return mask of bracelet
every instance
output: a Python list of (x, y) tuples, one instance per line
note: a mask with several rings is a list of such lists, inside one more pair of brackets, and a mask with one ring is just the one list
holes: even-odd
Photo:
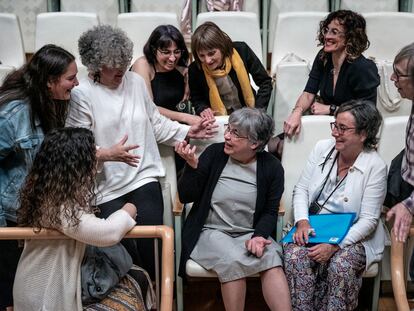
[(292, 110), (292, 114), (296, 109), (300, 109), (301, 110), (300, 112), (302, 115), (304, 110), (303, 107), (299, 106), (295, 106)]

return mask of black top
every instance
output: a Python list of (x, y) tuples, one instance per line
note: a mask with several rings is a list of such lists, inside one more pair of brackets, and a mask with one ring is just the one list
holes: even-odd
[[(186, 164), (182, 175), (178, 183), (178, 190), (180, 201), (184, 203), (194, 202), (189, 214), (184, 224), (182, 236), (182, 250), (180, 262), (180, 276), (185, 277), (185, 264), (197, 242), (211, 207), (211, 198), (216, 185), (221, 174), (228, 161), (228, 156), (224, 152), (224, 143), (210, 145), (200, 156), (197, 169), (192, 168)], [(266, 238), (271, 234), (275, 239), (275, 234), (279, 205), (282, 194), (284, 190), (284, 170), (279, 160), (267, 152), (261, 152), (257, 154), (257, 196), (253, 223), (254, 231), (253, 236), (261, 236)]]
[[(242, 59), (247, 72), (251, 75), (255, 83), (259, 88), (257, 93), (252, 89), (255, 96), (255, 107), (260, 108), (267, 108), (270, 99), (272, 88), (271, 79), (266, 70), (255, 54), (245, 42), (233, 42), (233, 46), (237, 51)], [(189, 84), (191, 97), (191, 101), (195, 108), (196, 113), (199, 114), (205, 109), (210, 107), (209, 98), (209, 89), (202, 69), (194, 62), (189, 67)], [(246, 106), (243, 96), (240, 84), (237, 78), (236, 71), (232, 68), (229, 73), (229, 75), (238, 91), (238, 96), (242, 106)]]
[(354, 99), (364, 99), (369, 100), (376, 104), (377, 92), (377, 88), (380, 83), (380, 78), (378, 74), (378, 70), (374, 62), (367, 59), (362, 55), (351, 62), (345, 60), (341, 67), (338, 77), (335, 89), (335, 93), (333, 93), (333, 68), (332, 55), (328, 53), (325, 64), (321, 59), (320, 55), (322, 51), (320, 51), (315, 58), (309, 78), (304, 91), (315, 94), (319, 91), (324, 104), (330, 105), (332, 104), (338, 106), (347, 101)]
[(184, 95), (185, 85), (184, 80), (184, 76), (176, 69), (168, 72), (155, 72), (155, 76), (151, 81), (151, 87), (154, 99), (154, 103), (158, 106), (160, 106), (170, 110), (177, 111), (176, 105), (183, 99)]

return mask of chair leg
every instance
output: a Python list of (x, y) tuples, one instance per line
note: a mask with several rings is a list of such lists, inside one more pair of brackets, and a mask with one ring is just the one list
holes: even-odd
[(380, 289), (381, 273), (381, 268), (382, 264), (380, 261), (378, 264), (378, 272), (376, 276), (375, 276), (373, 288), (372, 300), (372, 304), (371, 311), (376, 311), (378, 310), (379, 296)]
[(182, 278), (178, 276), (179, 265), (179, 261), (181, 252), (181, 240), (182, 220), (182, 216), (176, 216), (174, 220), (175, 242), (176, 247), (175, 252), (175, 264), (176, 262), (175, 268), (176, 296), (177, 307), (177, 311), (183, 311), (183, 285)]

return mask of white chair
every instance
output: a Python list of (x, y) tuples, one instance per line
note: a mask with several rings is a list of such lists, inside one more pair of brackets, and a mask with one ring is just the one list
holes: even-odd
[(17, 16), (14, 14), (4, 13), (0, 13), (0, 64), (7, 66), (13, 66), (17, 68), (22, 66), (25, 62), (25, 56), (21, 32), (19, 22)]
[[(26, 53), (33, 53), (35, 50), (35, 31), (36, 17), (38, 14), (46, 12), (51, 9), (48, 4), (52, 1), (48, 0), (33, 0), (27, 1), (5, 0), (0, 0), (0, 12), (7, 13), (12, 13), (17, 15), (20, 22), (21, 34), (24, 42), (23, 46)], [(1, 32), (7, 33), (7, 31), (0, 25)]]
[(133, 53), (133, 62), (139, 57), (143, 55), (143, 48), (153, 30), (160, 25), (171, 24), (179, 29), (179, 25), (178, 22), (176, 13), (157, 12), (136, 12), (132, 13), (123, 13), (118, 15), (117, 25), (127, 33), (128, 37), (132, 40), (134, 44)]
[(409, 43), (411, 39), (406, 38), (414, 38), (414, 14), (410, 13), (392, 12), (380, 12), (378, 13), (368, 13), (364, 14), (367, 25), (367, 34), (370, 41), (370, 47), (364, 54), (369, 57), (374, 57), (379, 60), (393, 60), (400, 49)]
[(326, 12), (294, 12), (290, 13), (280, 13), (274, 39), (271, 66), (271, 74), (274, 75), (278, 63), (288, 54), (292, 53), (305, 60), (311, 62), (315, 59), (317, 53), (322, 47), (318, 47), (317, 34), (319, 27), (319, 22), (326, 17)]
[(284, 0), (271, 0), (270, 5), (270, 14), (271, 18), (269, 18), (269, 38), (268, 51), (273, 52), (275, 34), (277, 28), (279, 15), (280, 13), (297, 12), (313, 11), (324, 12), (329, 12), (329, 0), (292, 0), (288, 1)]
[(339, 9), (343, 9), (355, 11), (360, 13), (371, 12), (383, 12), (387, 11), (392, 12), (398, 12), (399, 8), (399, 0), (366, 0), (362, 1), (358, 0), (337, 0), (339, 3)]
[(147, 0), (131, 0), (130, 12), (166, 12), (175, 13), (179, 18), (181, 15), (181, 11), (183, 4), (183, 0), (153, 0), (149, 1)]
[(259, 22), (256, 14), (249, 12), (237, 12), (233, 11), (227, 12), (207, 12), (198, 14), (196, 23), (197, 27), (207, 21), (215, 22), (222, 30), (228, 34), (233, 41), (244, 41), (254, 52), (263, 64), (262, 46)]
[(106, 24), (115, 25), (117, 17), (120, 11), (119, 4), (119, 0), (90, 0), (86, 1), (70, 0), (60, 0), (60, 12), (86, 12), (97, 13), (99, 19), (102, 24)]
[(1, 86), (5, 78), (9, 73), (15, 69), (13, 66), (9, 66), (1, 65), (0, 63), (0, 86)]
[[(55, 44), (67, 50), (75, 56), (78, 67), (82, 67), (78, 50), (78, 41), (80, 36), (86, 31), (99, 24), (97, 13), (55, 12), (53, 13), (42, 13), (37, 16), (36, 28), (35, 49), (37, 50), (46, 44)], [(83, 68), (78, 70), (82, 73), (84, 72)]]

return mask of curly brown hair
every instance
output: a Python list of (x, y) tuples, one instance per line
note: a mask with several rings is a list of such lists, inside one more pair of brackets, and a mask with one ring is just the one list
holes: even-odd
[[(355, 12), (348, 10), (339, 10), (331, 13), (325, 19), (320, 22), (318, 34), (319, 46), (324, 46), (325, 37), (323, 33), (324, 31), (333, 20), (338, 20), (340, 24), (344, 27), (345, 33), (345, 39), (346, 45), (345, 49), (347, 56), (347, 61), (352, 61), (357, 58), (369, 47), (370, 43), (367, 36), (366, 31), (366, 22), (363, 16)], [(321, 57), (324, 61), (326, 58), (326, 53), (322, 51)]]
[(53, 130), (46, 136), (34, 160), (33, 165), (27, 177), (20, 193), (20, 199), (21, 205), (18, 211), (18, 222), (20, 226), (29, 226), (38, 231), (44, 228), (52, 228), (57, 229), (61, 228), (63, 223), (76, 227), (79, 223), (80, 211), (93, 212), (92, 203), (95, 197), (94, 191), (97, 159), (95, 142), (93, 134), (90, 130), (82, 128), (63, 128)]

